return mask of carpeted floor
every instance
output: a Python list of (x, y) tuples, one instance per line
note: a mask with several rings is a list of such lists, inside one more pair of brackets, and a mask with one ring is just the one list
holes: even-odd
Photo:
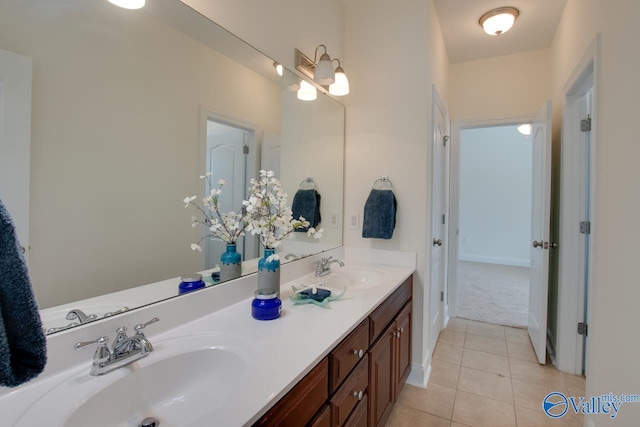
[(464, 261), (459, 261), (458, 276), (458, 306), (457, 317), (502, 325), (517, 327), (526, 327), (528, 318), (529, 278), (529, 268)]

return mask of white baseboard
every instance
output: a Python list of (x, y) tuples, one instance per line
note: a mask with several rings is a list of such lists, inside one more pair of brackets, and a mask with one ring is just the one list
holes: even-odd
[(426, 389), (431, 370), (430, 357), (430, 353), (427, 353), (421, 365), (412, 364), (411, 370), (407, 380), (407, 384), (425, 389)]
[(457, 258), (461, 261), (467, 261), (483, 263), (505, 265), (525, 267), (530, 267), (530, 259), (515, 259), (505, 258), (491, 257), (487, 257), (472, 255), (468, 255), (460, 254)]

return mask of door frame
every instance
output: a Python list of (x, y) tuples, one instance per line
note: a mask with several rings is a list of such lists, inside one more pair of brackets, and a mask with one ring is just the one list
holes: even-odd
[(447, 243), (448, 249), (448, 269), (445, 295), (446, 308), (445, 306), (446, 322), (451, 317), (456, 317), (457, 311), (458, 271), (459, 242), (460, 194), (460, 147), (461, 131), (468, 129), (504, 126), (517, 125), (524, 123), (531, 123), (534, 119), (535, 115), (520, 115), (518, 116), (506, 116), (490, 119), (454, 121), (452, 124), (449, 148), (450, 155), (449, 166), (449, 209), (448, 234), (449, 238)]
[[(592, 272), (594, 251), (596, 246), (594, 230), (597, 226), (595, 204), (596, 206), (595, 181), (598, 113), (596, 100), (598, 95), (597, 80), (599, 57), (601, 42), (598, 34), (564, 85), (562, 91), (565, 102), (565, 110), (562, 123), (561, 167), (560, 236), (558, 271), (558, 310), (556, 352), (556, 363), (559, 370), (580, 375), (584, 364), (586, 373), (588, 369), (583, 337), (577, 333), (577, 324), (587, 318), (592, 324), (591, 296), (594, 285)], [(581, 133), (576, 124), (581, 118), (578, 109), (578, 101), (585, 93), (593, 89), (591, 111), (592, 127), (590, 133), (590, 169), (588, 174), (589, 186), (589, 204), (591, 231), (588, 246), (588, 258), (579, 255), (577, 250), (576, 231), (581, 220), (579, 211), (573, 202), (581, 203), (579, 192), (574, 183), (582, 179), (580, 163), (571, 160), (578, 158)], [(589, 285), (585, 296), (584, 283), (580, 283), (581, 275)], [(586, 309), (584, 305), (585, 297), (588, 303)]]

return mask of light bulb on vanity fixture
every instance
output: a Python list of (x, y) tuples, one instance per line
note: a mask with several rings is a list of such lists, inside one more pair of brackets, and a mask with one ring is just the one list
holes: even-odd
[(283, 65), (276, 62), (274, 62), (273, 65), (276, 70), (277, 74), (282, 77), (283, 75), (283, 69), (284, 71)]
[(107, 0), (111, 3), (117, 6), (127, 9), (139, 9), (145, 6), (145, 0)]
[(312, 101), (317, 99), (317, 90), (315, 86), (305, 80), (301, 80), (300, 87), (297, 92), (297, 99), (304, 101)]
[(513, 7), (501, 7), (499, 8), (493, 9), (487, 12), (479, 19), (479, 23), (487, 34), (496, 36), (501, 35), (511, 29), (515, 21), (519, 15), (519, 10)]
[(348, 79), (343, 69), (340, 64), (340, 60), (336, 58), (332, 61), (338, 61), (338, 66), (335, 70), (335, 82), (329, 86), (329, 94), (336, 96), (343, 96), (349, 94), (349, 84)]

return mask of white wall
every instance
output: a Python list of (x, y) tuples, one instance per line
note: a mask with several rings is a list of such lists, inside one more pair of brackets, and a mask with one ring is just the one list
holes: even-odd
[(459, 259), (471, 261), (523, 266), (529, 266), (530, 255), (531, 201), (531, 179), (532, 153), (530, 140), (517, 131), (517, 126), (500, 126), (461, 130), (459, 246)]
[[(640, 371), (634, 362), (640, 353), (640, 342), (637, 338), (637, 326), (640, 322), (640, 289), (637, 270), (639, 233), (636, 225), (640, 214), (640, 169), (637, 164), (640, 154), (640, 146), (637, 142), (637, 121), (633, 118), (637, 114), (640, 85), (637, 76), (640, 65), (640, 52), (636, 46), (640, 36), (640, 2), (633, 0), (606, 2), (594, 0), (568, 0), (552, 48), (554, 102), (556, 106), (554, 118), (560, 118), (564, 110), (564, 85), (597, 33), (601, 34), (602, 45), (596, 67), (596, 96), (594, 116), (596, 143), (595, 177), (596, 207), (592, 225), (593, 253), (593, 273), (587, 356), (587, 396), (609, 393), (639, 393)], [(623, 404), (617, 419), (612, 419), (604, 415), (591, 418), (594, 426), (619, 426), (636, 425), (640, 416), (640, 404)], [(555, 120), (555, 136), (559, 133), (559, 120)]]
[(345, 189), (345, 217), (358, 213), (361, 220), (365, 202), (375, 180), (382, 175), (388, 175), (393, 183), (398, 204), (397, 223), (392, 240), (362, 239), (360, 227), (352, 230), (346, 220), (344, 237), (345, 245), (417, 252), (417, 272), (414, 279), (413, 329), (413, 364), (419, 366), (428, 361), (429, 278), (428, 251), (427, 242), (430, 238), (431, 210), (431, 134), (432, 88), (434, 83), (446, 105), (448, 59), (445, 52), (438, 21), (431, 1), (409, 0), (399, 4), (382, 0), (348, 0), (346, 6), (345, 57), (348, 61), (351, 93), (347, 98)]
[(330, 57), (341, 59), (345, 72), (349, 75), (349, 62), (344, 60), (344, 5), (342, 0), (324, 0), (320, 3), (309, 0), (181, 0), (223, 27), (291, 70), (294, 70), (294, 47), (313, 59), (314, 51), (319, 44), (326, 44)]
[(551, 76), (550, 53), (548, 49), (543, 49), (481, 60), (452, 64), (450, 68), (450, 117), (454, 121), (489, 119), (527, 115), (534, 115), (551, 96)]
[(43, 308), (173, 277), (181, 271), (197, 271), (202, 258), (188, 248), (195, 238), (190, 225), (191, 212), (185, 210), (182, 199), (200, 189), (198, 165), (200, 154), (200, 106), (233, 117), (241, 117), (271, 132), (280, 133), (280, 87), (169, 27), (143, 14), (133, 15), (106, 2), (85, 3), (81, 11), (50, 13), (47, 8), (32, 8), (18, 19), (7, 13), (0, 13), (0, 47), (34, 58), (31, 163), (31, 249), (30, 269), (39, 306)]

